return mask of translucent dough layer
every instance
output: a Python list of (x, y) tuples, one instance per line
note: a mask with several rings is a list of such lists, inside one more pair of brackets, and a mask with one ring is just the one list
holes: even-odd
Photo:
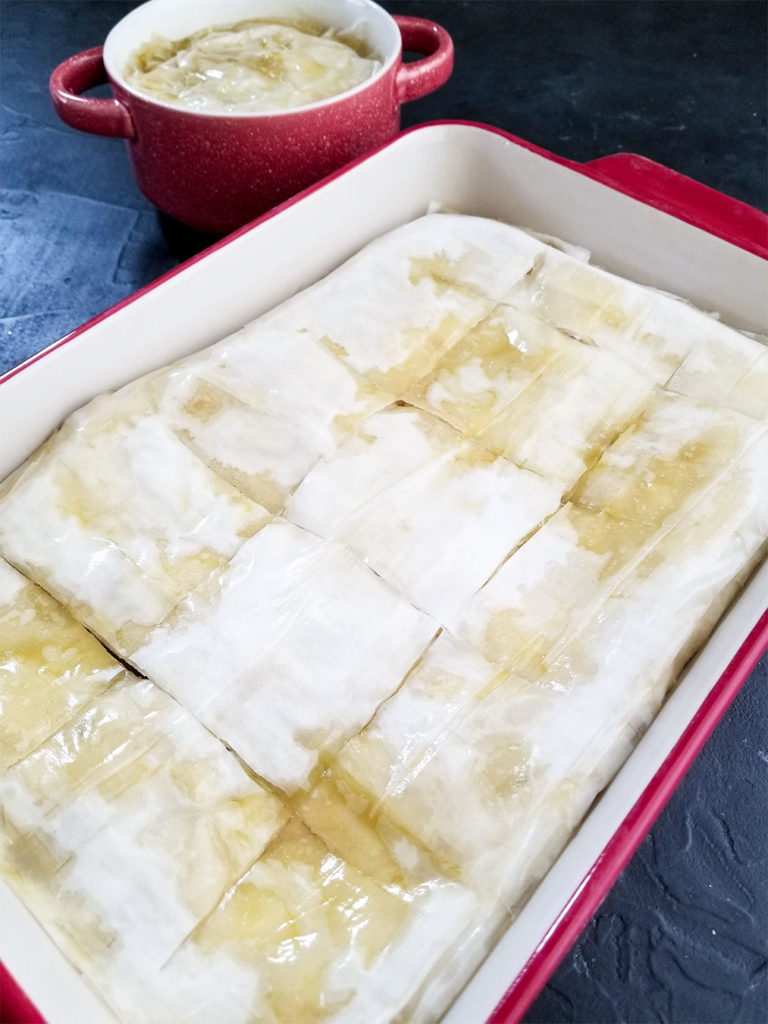
[(66, 952), (103, 991), (120, 978), (158, 969), (258, 856), (288, 818), (283, 804), (247, 776), (233, 756), (182, 708), (150, 683), (127, 677), (91, 703), (70, 723), (0, 779), (0, 802), (6, 833), (2, 870), (48, 928), (52, 928)]
[(283, 307), (286, 316), (296, 327), (305, 327), (322, 336), (326, 345), (356, 372), (396, 393), (408, 388), (430, 370), (436, 361), (503, 298), (529, 272), (546, 247), (522, 231), (490, 220), (441, 214), (420, 218), (376, 240), (338, 270)]
[(521, 466), (533, 470), (569, 490), (622, 430), (634, 421), (651, 397), (653, 387), (651, 377), (606, 352), (565, 338), (562, 350), (478, 438), (481, 443), (505, 455)]
[(559, 331), (532, 315), (507, 305), (499, 305), (438, 360), (430, 373), (419, 381), (405, 396), (413, 404), (430, 410), (470, 436), (477, 436), (492, 425), (522, 391), (538, 378), (548, 364), (559, 355), (568, 339)]
[[(764, 347), (683, 301), (608, 273), (549, 247), (532, 275), (524, 280), (511, 299), (514, 304), (522, 304), (551, 324), (583, 340), (604, 348), (651, 375), (658, 384), (667, 384), (685, 394), (729, 405), (736, 410), (755, 414), (751, 399), (743, 399), (738, 388), (730, 388), (726, 382), (736, 369), (746, 374)], [(766, 396), (764, 378), (760, 416), (765, 416)]]
[(768, 346), (722, 327), (721, 333), (704, 339), (692, 349), (668, 383), (668, 388), (679, 393), (724, 405), (742, 413), (764, 421), (768, 418)]
[[(305, 821), (338, 853), (370, 873), (390, 861), (392, 881), (413, 862), (412, 848), (427, 852), (438, 871), (475, 891), (492, 918), (493, 906), (511, 907), (546, 870), (606, 777), (595, 774), (603, 753), (587, 771), (580, 763), (606, 719), (593, 691), (566, 698), (561, 691), (508, 675), (444, 633), (394, 696), (384, 704), (364, 730), (347, 744), (300, 809)], [(378, 838), (382, 853), (367, 836), (368, 831)], [(616, 733), (604, 738), (610, 749)]]
[(340, 545), (320, 539), (288, 523), (275, 521), (244, 545), (227, 567), (182, 603), (133, 658), (138, 667), (176, 697), (234, 749), (256, 772), (288, 791), (306, 784), (319, 756), (356, 732), (370, 717), (380, 702), (393, 693), (438, 629), (437, 624), (400, 597)]
[(416, 886), (383, 886), (331, 853), (323, 842), (295, 820), (282, 833), (191, 939), (205, 956), (222, 952), (248, 965), (254, 973), (255, 1000), (249, 1019), (284, 1024), (325, 1020), (340, 1024), (383, 1024), (405, 1008), (433, 967), (444, 957), (471, 920), (477, 903), (467, 890), (436, 875)]
[(292, 490), (320, 457), (330, 451), (362, 418), (390, 403), (392, 397), (366, 383), (333, 357), (306, 331), (297, 331), (278, 316), (262, 317), (235, 335), (153, 379), (152, 386), (160, 412), (187, 445), (221, 475), (271, 511), (278, 511)]
[(547, 870), (588, 807), (624, 761), (684, 665), (713, 628), (733, 594), (763, 554), (768, 530), (768, 441), (762, 440), (711, 484), (700, 502), (658, 530), (567, 505), (519, 550), (476, 598), (461, 631), (492, 660), (487, 661), (443, 632), (395, 695), (383, 704), (366, 728), (344, 746), (301, 809), (307, 824), (357, 863), (398, 865), (413, 845), (428, 855), (443, 873), (471, 887), (483, 899), (514, 907)]
[(85, 703), (106, 689), (123, 668), (104, 648), (51, 597), (0, 559), (0, 769), (4, 769), (25, 756), (60, 727)]
[(617, 517), (657, 527), (698, 500), (725, 470), (756, 444), (764, 444), (766, 426), (730, 410), (661, 391), (639, 420), (619, 437), (590, 472), (581, 480), (572, 497), (575, 503), (592, 509), (606, 511)]
[(638, 415), (651, 396), (654, 381), (648, 375), (596, 347), (581, 343), (525, 312), (504, 304), (468, 333), (436, 365), (432, 372), (407, 394), (410, 401), (431, 410), (488, 447), (558, 483), (567, 490), (598, 457), (604, 448)]
[[(597, 672), (604, 662), (590, 648), (590, 638), (598, 626), (602, 631), (620, 603), (633, 611), (635, 627), (626, 626), (625, 647), (633, 636), (653, 654), (655, 645), (668, 643), (636, 624), (660, 617), (664, 636), (677, 615), (688, 615), (692, 600), (698, 610), (687, 625), (671, 632), (681, 652), (689, 649), (685, 636), (701, 636), (715, 621), (706, 609), (754, 566), (768, 533), (768, 434), (755, 424), (724, 462), (715, 444), (705, 448), (706, 457), (697, 465), (688, 466), (684, 457), (670, 462), (667, 474), (649, 490), (649, 450), (658, 455), (658, 444), (675, 445), (669, 433), (647, 433), (648, 448), (640, 445), (641, 432), (631, 435), (632, 448), (622, 453), (622, 440), (606, 453), (605, 462), (614, 471), (602, 491), (612, 499), (607, 508), (583, 508), (567, 504), (510, 559), (468, 605), (457, 631), (489, 659), (533, 680), (554, 672), (559, 685), (568, 686), (571, 673)], [(635, 605), (635, 591), (656, 594), (643, 609)], [(736, 414), (725, 410), (725, 422), (732, 427)], [(672, 566), (679, 577), (674, 586), (667, 576)], [(613, 511), (625, 512), (627, 518), (618, 518)], [(726, 431), (730, 446), (735, 437)]]
[(452, 621), (466, 600), (477, 591), (515, 546), (559, 506), (562, 489), (465, 440), (431, 416), (409, 408), (394, 407), (365, 420), (356, 436), (311, 472), (287, 504), (286, 515), (301, 526), (346, 545), (417, 606), (445, 623)]
[(269, 519), (266, 510), (243, 496), (201, 462), (175, 436), (161, 417), (146, 412), (142, 390), (129, 388), (123, 393), (98, 399), (69, 419), (58, 435), (5, 486), (0, 505), (0, 551), (41, 584), (120, 654), (129, 653), (150, 627), (163, 619), (179, 598), (203, 580)]

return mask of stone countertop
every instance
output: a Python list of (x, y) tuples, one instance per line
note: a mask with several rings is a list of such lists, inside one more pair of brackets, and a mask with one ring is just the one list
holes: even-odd
[[(454, 76), (442, 90), (404, 108), (404, 127), (445, 117), (495, 124), (565, 157), (584, 161), (621, 150), (640, 153), (759, 208), (768, 204), (768, 163), (766, 159), (766, 3), (756, 0), (419, 0), (382, 4), (393, 13), (419, 14), (441, 22), (453, 35), (457, 52)], [(525, 1017), (527, 1022), (641, 1022), (763, 1024), (768, 1016), (768, 660), (763, 658), (621, 878)], [(78, 133), (59, 123), (50, 103), (46, 81), (55, 64), (73, 53), (101, 43), (110, 27), (137, 4), (120, 0), (3, 0), (0, 60), (0, 373), (204, 247), (206, 240), (161, 218), (135, 189), (121, 143)]]

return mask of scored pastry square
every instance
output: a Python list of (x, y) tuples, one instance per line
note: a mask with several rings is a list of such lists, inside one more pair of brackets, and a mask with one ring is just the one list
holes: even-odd
[(656, 383), (665, 383), (682, 362), (692, 345), (692, 338), (680, 332), (677, 306), (683, 305), (661, 294), (587, 264), (553, 248), (548, 248), (531, 275), (522, 282), (511, 299), (513, 304), (523, 306), (549, 323), (583, 341), (608, 350), (651, 375)]
[(718, 325), (723, 333), (702, 339), (686, 357), (667, 385), (670, 390), (716, 404), (723, 405), (749, 416), (765, 421), (768, 417), (768, 345)]
[(312, 470), (286, 505), (286, 517), (305, 528), (344, 544), (417, 606), (444, 623), (452, 621), (466, 601), (523, 539), (560, 506), (561, 488), (464, 439), (448, 426), (416, 408), (397, 406), (371, 416), (348, 441)]
[(321, 539), (287, 522), (274, 521), (241, 548), (227, 566), (181, 603), (133, 657), (135, 664), (187, 707), (241, 756), (255, 772), (289, 792), (306, 784), (319, 759), (361, 728), (382, 701), (394, 691), (437, 631), (437, 623), (407, 602), (341, 545)]
[(499, 305), (437, 360), (431, 371), (417, 382), (404, 397), (413, 404), (433, 412), (461, 431), (475, 437), (491, 426), (519, 395), (563, 349), (566, 336), (536, 316), (509, 305)]
[[(342, 1024), (388, 1021), (399, 1015), (412, 1020), (407, 1008), (425, 981), (467, 931), (477, 927), (477, 901), (469, 891), (433, 872), (419, 882), (410, 878), (387, 886), (344, 860), (295, 818), (287, 825), (247, 873), (196, 930), (139, 997), (152, 1005), (153, 1019), (176, 1020), (183, 1011), (184, 1018), (202, 1024), (211, 1018), (197, 1008), (211, 998), (211, 974), (225, 982), (218, 999), (223, 1000), (228, 1024), (247, 1024), (255, 1020), (281, 1024), (321, 1020)], [(193, 991), (193, 999), (179, 999), (179, 982)], [(135, 1007), (135, 995), (125, 992), (127, 1008)]]
[[(608, 482), (603, 487), (601, 462), (596, 469), (601, 493), (611, 496), (608, 507), (565, 506), (516, 552), (469, 603), (457, 627), (459, 635), (493, 662), (535, 681), (553, 673), (565, 687), (573, 672), (597, 671), (604, 662), (590, 646), (595, 631), (612, 635), (607, 625), (620, 607), (626, 608), (630, 623), (621, 628), (614, 623), (617, 656), (637, 643), (651, 652), (662, 636), (688, 651), (687, 636), (701, 637), (714, 623), (710, 609), (719, 594), (731, 594), (733, 582), (743, 580), (761, 554), (768, 526), (768, 431), (753, 423), (740, 438), (734, 427), (737, 414), (719, 409), (718, 425), (729, 430), (711, 435), (712, 420), (707, 414), (700, 417), (702, 457), (699, 462), (672, 457), (657, 484), (649, 468), (659, 456), (659, 445), (673, 446), (666, 417), (671, 399), (663, 398), (654, 430), (629, 434), (605, 454)], [(718, 436), (727, 439), (727, 455), (713, 443)], [(587, 474), (584, 493), (598, 494)], [(638, 624), (658, 621), (657, 629), (639, 629)], [(638, 603), (640, 592), (646, 595), (642, 608)]]
[(766, 435), (767, 426), (732, 410), (660, 390), (640, 418), (607, 449), (597, 464), (580, 482), (573, 495), (573, 502), (588, 508), (606, 511), (617, 517), (659, 527), (683, 509), (695, 504), (728, 468), (745, 456), (748, 462), (754, 459)]
[(566, 503), (554, 516), (505, 562), (488, 582), (466, 605), (456, 625), (457, 634), (490, 660), (528, 678), (538, 679), (566, 638), (577, 632), (610, 590), (619, 575), (652, 545), (652, 531), (637, 523), (623, 521)]
[(363, 380), (321, 346), (309, 331), (298, 331), (278, 314), (263, 317), (209, 349), (152, 378), (150, 386), (160, 413), (182, 440), (215, 471), (272, 512), (280, 511), (286, 498), (321, 456), (328, 453), (362, 418), (390, 403), (392, 397)]
[(626, 707), (616, 710), (622, 724), (633, 731), (628, 740), (633, 745), (639, 733), (647, 727), (671, 685), (710, 633), (734, 596), (766, 552), (768, 526), (768, 438), (764, 438), (758, 450), (738, 460), (708, 490), (702, 501), (655, 533), (653, 540), (613, 577), (611, 587), (572, 630), (549, 652), (545, 667), (548, 684), (571, 694), (587, 680), (606, 687), (626, 686)]
[(583, 747), (599, 728), (600, 711), (596, 708), (592, 722), (578, 705), (569, 724), (568, 702), (561, 693), (502, 672), (460, 642), (443, 632), (394, 696), (382, 706), (364, 730), (345, 745), (310, 794), (298, 805), (302, 819), (337, 853), (370, 874), (378, 870), (391, 885), (416, 858), (429, 859), (442, 874), (476, 893), (483, 906), (513, 906), (530, 883), (546, 871), (562, 842), (594, 794), (588, 782), (576, 787), (574, 775)]
[(640, 413), (653, 391), (653, 380), (640, 370), (595, 347), (578, 342), (530, 313), (502, 304), (452, 348), (408, 395), (411, 401), (436, 413), (492, 450), (503, 454), (513, 461), (569, 488), (608, 444)]
[[(720, 323), (718, 319), (675, 297), (616, 276), (550, 247), (529, 276), (522, 280), (510, 300), (574, 336), (609, 351), (649, 374), (658, 385), (668, 383), (683, 394), (729, 405), (739, 411), (755, 414), (752, 399), (742, 397), (738, 388), (726, 386), (725, 382), (736, 370), (747, 375), (764, 348), (760, 343)], [(765, 404), (765, 377), (761, 377), (761, 388)]]
[(127, 675), (0, 779), (0, 805), (6, 833), (2, 863), (3, 873), (53, 932), (66, 952), (99, 988), (113, 979), (159, 969), (200, 921), (255, 860), (288, 818), (283, 802), (251, 779), (229, 751), (173, 700), (148, 681)]
[(336, 271), (283, 306), (284, 315), (296, 326), (312, 329), (327, 347), (358, 373), (399, 396), (431, 369), (435, 361), (491, 310), (529, 272), (546, 247), (525, 232), (482, 218), (437, 214), (418, 219), (373, 242)]
[(4, 770), (28, 754), (66, 722), (83, 705), (106, 689), (124, 669), (83, 626), (74, 620), (67, 610), (41, 589), (0, 559), (0, 770)]
[(98, 399), (70, 418), (59, 433), (4, 486), (0, 498), (0, 552), (73, 611), (74, 615), (122, 655), (128, 654), (152, 626), (161, 621), (179, 599), (221, 565), (270, 518), (263, 507), (245, 497), (198, 459), (174, 434), (164, 420), (148, 408), (144, 387), (128, 387), (122, 392)]
[(570, 490), (585, 471), (596, 462), (603, 450), (640, 414), (654, 392), (652, 379), (636, 368), (604, 351), (563, 337), (562, 350), (478, 437), (479, 442)]

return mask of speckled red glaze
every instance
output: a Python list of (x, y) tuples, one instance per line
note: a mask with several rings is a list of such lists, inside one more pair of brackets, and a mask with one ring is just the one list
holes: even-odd
[[(401, 40), (395, 55), (386, 54), (383, 68), (361, 87), (311, 106), (253, 116), (201, 114), (140, 97), (105, 68), (101, 47), (79, 53), (60, 64), (51, 75), (50, 92), (58, 115), (72, 127), (92, 133), (124, 138), (138, 187), (159, 210), (198, 230), (220, 236), (244, 224), (353, 159), (393, 137), (399, 130), (401, 104), (435, 90), (449, 78), (453, 65), (453, 46), (449, 34), (437, 24), (421, 18), (395, 17)], [(99, 100), (81, 96), (84, 91), (109, 80), (115, 99)], [(426, 55), (422, 59), (406, 64), (401, 60), (403, 48)], [(385, 12), (370, 2), (380, 17)]]

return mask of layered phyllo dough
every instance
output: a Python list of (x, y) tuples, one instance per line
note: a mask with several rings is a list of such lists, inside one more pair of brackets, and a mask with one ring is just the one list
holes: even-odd
[(141, 387), (98, 399), (70, 418), (56, 436), (7, 482), (0, 493), (0, 548), (7, 559), (43, 586), (118, 653), (129, 654), (149, 629), (163, 620), (182, 596), (228, 561), (241, 544), (268, 522), (268, 512), (230, 485), (194, 455), (146, 401)]
[(452, 621), (467, 599), (478, 590), (513, 549), (559, 507), (562, 488), (465, 439), (435, 418), (409, 407), (393, 407), (366, 420), (355, 436), (312, 470), (286, 506), (286, 516), (305, 528), (344, 544), (417, 606), (444, 622)]
[[(648, 652), (670, 640), (682, 656), (689, 648), (688, 636), (698, 638), (714, 624), (706, 609), (719, 607), (718, 596), (753, 566), (763, 553), (768, 529), (768, 429), (741, 415), (670, 394), (660, 394), (639, 422), (623, 434), (579, 484), (572, 503), (565, 504), (519, 551), (514, 553), (489, 582), (467, 605), (457, 632), (492, 661), (534, 680), (556, 670), (567, 681), (570, 658), (587, 671), (597, 671), (601, 663), (588, 649), (600, 634), (621, 636), (616, 648), (619, 655), (636, 642), (642, 650), (647, 634), (637, 628), (638, 621), (661, 623)], [(621, 633), (611, 616), (622, 608), (630, 612)]]
[(547, 870), (583, 813), (632, 746), (640, 699), (632, 693), (631, 679), (587, 678), (570, 693), (542, 678), (534, 683), (490, 663), (470, 647), (443, 632), (394, 697), (380, 709), (366, 728), (346, 745), (299, 807), (305, 822), (338, 853), (369, 873), (379, 872), (387, 880), (397, 879), (418, 856), (429, 856), (444, 876), (472, 889), (486, 908), (511, 909)]
[(616, 517), (652, 527), (661, 527), (710, 498), (724, 477), (742, 477), (745, 486), (731, 493), (730, 504), (746, 511), (761, 503), (768, 425), (724, 408), (661, 391), (648, 406), (641, 417), (606, 450), (597, 464), (580, 482), (572, 499), (583, 507), (607, 512)]
[(656, 382), (693, 397), (710, 400), (763, 419), (768, 415), (768, 368), (765, 345), (724, 325), (717, 319), (672, 296), (622, 279), (550, 247), (531, 273), (523, 279), (510, 301), (586, 343), (603, 348), (652, 376)]
[(650, 398), (654, 379), (604, 350), (577, 341), (526, 312), (502, 304), (451, 348), (407, 396), (415, 404), (430, 409), (487, 447), (569, 489), (615, 437), (636, 418)]
[[(227, 1022), (280, 1024), (319, 1020), (342, 1024), (383, 1024), (399, 1014), (410, 1020), (412, 1006), (423, 983), (450, 954), (454, 945), (479, 927), (477, 898), (466, 888), (432, 870), (410, 873), (388, 884), (359, 869), (334, 852), (296, 816), (167, 964), (160, 1000), (165, 1002), (168, 1019), (178, 1019), (179, 1012), (189, 1014), (189, 1000), (177, 1000), (175, 979), (198, 975), (203, 996), (210, 993), (209, 970), (232, 979), (223, 993)], [(190, 1019), (202, 1023), (210, 1019), (196, 1007)]]
[(0, 870), (121, 1021), (142, 1024), (390, 1024), (435, 1022), (551, 865), (765, 551), (768, 534), (768, 349), (676, 299), (591, 267), (583, 251), (481, 217), (425, 216), (380, 238), (315, 285), (208, 349), (91, 402), (0, 487), (0, 556), (0, 624)]
[(290, 523), (276, 520), (240, 548), (227, 567), (178, 605), (173, 614), (132, 657), (135, 664), (191, 710), (262, 776), (288, 792), (306, 784), (319, 759), (361, 728), (383, 701), (392, 694), (440, 627), (433, 619), (416, 609), (337, 542), (326, 541)]
[(326, 347), (353, 369), (372, 382), (398, 394), (420, 380), (439, 359), (523, 280), (547, 247), (527, 233), (503, 224), (484, 219), (443, 214), (416, 220), (374, 242), (334, 273), (285, 306), (285, 314), (292, 325), (319, 335)]
[(281, 315), (264, 317), (229, 338), (152, 379), (150, 389), (159, 411), (177, 434), (211, 468), (273, 513), (279, 511), (285, 500), (319, 458), (329, 452), (350, 433), (361, 419), (392, 402), (392, 396), (365, 381), (328, 352), (316, 331), (294, 329)]
[(5, 839), (2, 852), (3, 871), (97, 988), (120, 986), (122, 974), (135, 980), (145, 967), (149, 975), (160, 968), (261, 853), (289, 817), (282, 801), (248, 776), (232, 754), (189, 713), (150, 682), (126, 675), (80, 711), (70, 722), (0, 778), (0, 800)]
[(669, 389), (683, 394), (721, 404), (762, 421), (768, 420), (768, 350), (766, 344), (723, 328), (711, 337), (706, 337), (693, 347), (669, 381)]
[(123, 670), (123, 666), (67, 611), (45, 592), (0, 559), (0, 771), (21, 759), (55, 732), (81, 707), (106, 689)]

